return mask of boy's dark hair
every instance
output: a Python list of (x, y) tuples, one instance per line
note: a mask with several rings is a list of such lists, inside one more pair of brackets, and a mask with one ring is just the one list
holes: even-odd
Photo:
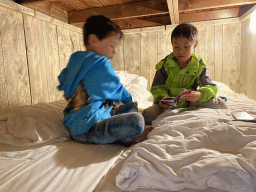
[(172, 33), (171, 37), (171, 41), (173, 41), (173, 39), (176, 39), (180, 37), (181, 36), (185, 36), (183, 37), (187, 38), (192, 41), (195, 42), (198, 40), (197, 37), (198, 33), (197, 28), (193, 25), (188, 23), (185, 23), (181, 24), (175, 27)]
[(86, 46), (88, 43), (88, 38), (90, 34), (94, 34), (101, 40), (105, 38), (110, 35), (111, 35), (111, 33), (119, 35), (120, 39), (123, 37), (123, 33), (117, 24), (116, 24), (108, 18), (104, 16), (100, 15), (96, 15), (88, 18), (84, 26), (83, 32), (84, 38), (84, 42)]

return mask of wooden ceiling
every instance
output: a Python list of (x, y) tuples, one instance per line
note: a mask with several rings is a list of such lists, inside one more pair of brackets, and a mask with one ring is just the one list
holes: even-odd
[(15, 2), (43, 13), (52, 17), (82, 28), (85, 20), (90, 16), (94, 14), (101, 14), (108, 17), (120, 26), (121, 29), (129, 29), (145, 27), (167, 25), (188, 22), (205, 21), (222, 19), (239, 17), (246, 12), (256, 4), (256, 0), (15, 0)]

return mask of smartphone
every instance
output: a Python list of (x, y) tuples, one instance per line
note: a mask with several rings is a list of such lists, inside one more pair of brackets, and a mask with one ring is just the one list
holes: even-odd
[(254, 117), (253, 117), (248, 113), (244, 111), (234, 111), (236, 112), (231, 112), (231, 113), (235, 120), (240, 121), (245, 121), (256, 122)]
[(164, 98), (158, 101), (161, 101), (165, 104), (169, 105), (173, 105), (175, 101), (175, 97), (168, 97)]

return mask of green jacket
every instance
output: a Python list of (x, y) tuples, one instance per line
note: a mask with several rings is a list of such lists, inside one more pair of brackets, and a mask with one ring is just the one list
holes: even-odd
[[(158, 100), (164, 96), (169, 97), (176, 97), (180, 93), (186, 89), (196, 90), (204, 93), (204, 98), (198, 102), (204, 102), (216, 97), (217, 92), (218, 90), (217, 85), (212, 82), (205, 62), (203, 59), (198, 59), (195, 54), (192, 54), (190, 62), (182, 69), (180, 69), (174, 58), (173, 52), (171, 54), (157, 64), (155, 67), (157, 70), (150, 90), (152, 94), (154, 99), (154, 103), (158, 103)], [(189, 101), (182, 100), (180, 104), (177, 108), (186, 107)]]

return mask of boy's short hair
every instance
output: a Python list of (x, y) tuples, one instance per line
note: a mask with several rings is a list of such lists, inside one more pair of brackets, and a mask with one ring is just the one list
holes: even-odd
[(83, 29), (84, 41), (85, 45), (89, 44), (88, 43), (88, 38), (90, 34), (94, 34), (101, 40), (113, 34), (119, 35), (120, 40), (123, 36), (123, 33), (117, 24), (116, 24), (108, 18), (102, 15), (96, 15), (88, 18), (85, 24)]
[(174, 29), (171, 36), (171, 41), (173, 41), (173, 39), (176, 39), (180, 37), (181, 36), (183, 36), (194, 42), (198, 41), (197, 37), (198, 33), (198, 32), (197, 28), (193, 25), (188, 23), (182, 23), (184, 24), (180, 24), (174, 28)]

